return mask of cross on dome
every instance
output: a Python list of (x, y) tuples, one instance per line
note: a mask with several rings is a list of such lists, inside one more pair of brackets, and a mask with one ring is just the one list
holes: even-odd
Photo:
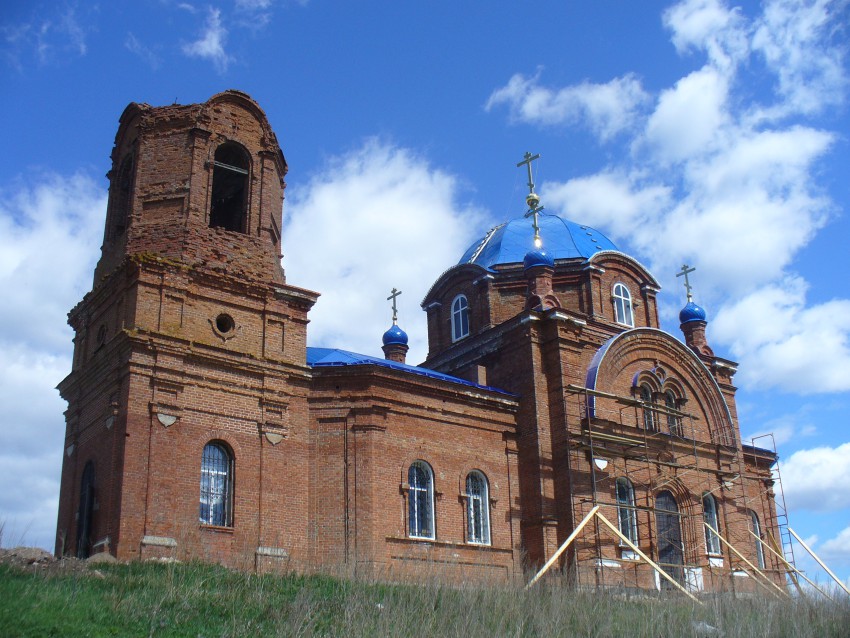
[(526, 166), (528, 174), (528, 181), (529, 193), (526, 198), (526, 202), (529, 208), (524, 217), (532, 217), (532, 224), (534, 231), (534, 244), (536, 248), (540, 248), (542, 244), (540, 236), (540, 230), (538, 222), (538, 215), (544, 208), (539, 205), (540, 199), (538, 195), (534, 192), (534, 186), (531, 163), (535, 160), (540, 158), (540, 154), (533, 154), (526, 151), (523, 161), (517, 163), (517, 167)]
[(392, 288), (391, 295), (386, 299), (392, 301), (392, 307), (393, 313), (392, 320), (394, 325), (397, 324), (397, 305), (396, 300), (399, 295), (402, 294), (402, 291), (398, 290), (394, 287)]
[(677, 277), (684, 276), (684, 286), (686, 289), (687, 297), (687, 301), (690, 302), (693, 300), (692, 291), (692, 287), (689, 282), (688, 274), (694, 272), (696, 268), (684, 264), (681, 269), (681, 272), (677, 273)]

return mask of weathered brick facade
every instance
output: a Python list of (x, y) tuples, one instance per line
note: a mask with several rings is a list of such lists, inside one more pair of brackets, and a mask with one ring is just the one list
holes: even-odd
[[(544, 563), (595, 503), (621, 529), (633, 525), (636, 544), (654, 559), (671, 551), (656, 502), (662, 493), (674, 497), (682, 542), (671, 571), (695, 588), (752, 590), (754, 579), (741, 576), (742, 560), (725, 547), (710, 552), (702, 524), (705, 494), (714, 496), (720, 534), (753, 563), (760, 561), (751, 533), (755, 513), (762, 537), (778, 536), (770, 470), (774, 454), (741, 445), (732, 382), (736, 364), (715, 357), (705, 341), (704, 320), (683, 323), (687, 345), (658, 329), (657, 282), (639, 263), (614, 249), (528, 268), (512, 261), (485, 267), (470, 260), (445, 272), (422, 302), (428, 315), (429, 357), (420, 369), (405, 365), (406, 343), (385, 341), (386, 360), (306, 348), (308, 313), (319, 294), (287, 284), (280, 260), (286, 162), (262, 110), (244, 93), (228, 90), (199, 105), (158, 107), (132, 103), (122, 115), (113, 153), (104, 243), (92, 290), (68, 316), (76, 333), (73, 371), (59, 386), (68, 406), (56, 553), (110, 552), (120, 559), (196, 558), (256, 569), (320, 569), (339, 565), (380, 576), (436, 568), (449, 577), (500, 579)], [(655, 587), (657, 577), (612, 535), (590, 524), (560, 563), (579, 583)], [(611, 299), (616, 285), (628, 288), (632, 326), (623, 324)], [(459, 295), (465, 296), (468, 334), (458, 335), (453, 310)], [(765, 551), (764, 565), (777, 583), (783, 582), (776, 560)], [(633, 503), (625, 507), (616, 479), (629, 479)]]

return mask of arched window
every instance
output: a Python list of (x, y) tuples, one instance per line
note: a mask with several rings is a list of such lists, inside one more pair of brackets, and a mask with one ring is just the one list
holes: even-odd
[(462, 294), (455, 297), (452, 303), (452, 340), (457, 341), (468, 336), (470, 332), (469, 323), (469, 311), (467, 298)]
[(640, 400), (644, 403), (643, 410), (643, 416), (644, 428), (649, 431), (656, 431), (657, 427), (656, 420), (656, 416), (653, 399), (653, 392), (649, 385), (640, 385)]
[[(704, 514), (704, 522), (719, 533), (719, 522), (716, 499), (710, 494), (705, 494), (702, 499)], [(721, 555), (720, 539), (718, 535), (705, 526), (705, 536), (707, 553), (711, 555)]]
[(631, 296), (628, 288), (623, 283), (617, 283), (613, 288), (613, 296), (615, 320), (617, 323), (631, 327), (635, 326), (632, 310), (632, 305)]
[(231, 231), (246, 232), (246, 214), (248, 201), (249, 161), (248, 152), (240, 145), (230, 141), (219, 146), (216, 150), (213, 165), (213, 177), (209, 225)]
[(467, 542), (488, 545), (490, 540), (489, 499), (487, 479), (480, 471), (471, 471), (466, 478), (467, 520)]
[(678, 409), (676, 397), (673, 392), (667, 391), (664, 396), (665, 402), (665, 407), (669, 410), (667, 414), (667, 423), (670, 434), (678, 436), (682, 436), (682, 423), (681, 416), (675, 413)]
[(232, 526), (233, 484), (234, 463), (232, 455), (227, 447), (223, 443), (217, 442), (211, 442), (206, 445), (203, 450), (200, 481), (200, 505), (199, 519), (202, 524), (220, 526)]
[(762, 536), (758, 515), (753, 511), (749, 511), (752, 525), (752, 532), (759, 540), (754, 539), (756, 552), (757, 562), (759, 569), (765, 569), (765, 562), (764, 551), (761, 540)]
[(84, 467), (81, 482), (77, 523), (77, 543), (76, 554), (77, 558), (86, 558), (90, 555), (91, 547), (91, 539), (94, 505), (95, 479), (94, 466), (92, 461), (88, 461)]
[(116, 178), (113, 184), (112, 199), (107, 230), (107, 241), (114, 241), (123, 235), (127, 227), (133, 188), (134, 158), (132, 154), (125, 156), (122, 162)]
[(409, 537), (433, 539), (435, 535), (434, 514), (434, 492), (433, 473), (429, 465), (423, 461), (416, 461), (410, 466), (408, 474), (408, 482), (409, 490), (408, 495)]
[(618, 511), (619, 531), (633, 543), (637, 545), (638, 537), (637, 519), (635, 507), (635, 498), (632, 484), (626, 477), (621, 477), (616, 480), (616, 495)]
[[(672, 493), (668, 491), (662, 491), (656, 497), (655, 505), (656, 509), (657, 547), (658, 562), (667, 573), (680, 583), (684, 583), (684, 549), (680, 515), (677, 503)], [(664, 589), (671, 587), (665, 578), (660, 580), (661, 586)]]

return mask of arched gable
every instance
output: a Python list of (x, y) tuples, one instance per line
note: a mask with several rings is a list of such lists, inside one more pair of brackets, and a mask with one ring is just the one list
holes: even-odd
[[(588, 389), (620, 396), (627, 396), (635, 385), (635, 380), (660, 366), (664, 369), (664, 385), (673, 383), (688, 399), (687, 412), (696, 416), (695, 435), (697, 439), (728, 446), (737, 444), (731, 414), (716, 381), (699, 358), (683, 344), (667, 333), (655, 328), (636, 328), (619, 334), (606, 341), (594, 355), (586, 375), (586, 385)], [(600, 403), (611, 400), (588, 394), (588, 413), (592, 419), (600, 417)]]

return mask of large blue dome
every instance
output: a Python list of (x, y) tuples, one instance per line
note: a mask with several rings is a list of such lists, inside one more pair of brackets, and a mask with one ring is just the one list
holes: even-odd
[[(533, 242), (534, 233), (531, 218), (519, 217), (493, 228), (468, 248), (458, 264), (473, 263), (489, 269), (498, 264), (521, 263), (529, 252), (535, 250)], [(599, 231), (544, 212), (539, 214), (538, 223), (545, 253), (554, 260), (560, 259), (581, 258), (587, 259), (595, 253), (602, 250), (618, 250), (614, 244)]]

